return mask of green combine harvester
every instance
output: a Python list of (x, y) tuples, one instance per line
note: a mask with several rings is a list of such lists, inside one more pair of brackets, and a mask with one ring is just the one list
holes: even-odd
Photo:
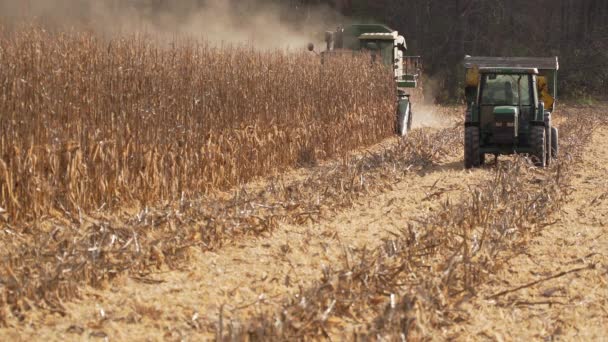
[[(406, 136), (412, 126), (413, 115), (409, 89), (418, 87), (420, 74), (422, 69), (422, 61), (420, 56), (406, 56), (407, 47), (405, 38), (387, 26), (376, 24), (354, 24), (344, 27), (339, 27), (334, 31), (327, 31), (325, 35), (326, 51), (321, 53), (323, 59), (329, 54), (344, 51), (369, 51), (374, 61), (379, 60), (385, 65), (394, 70), (397, 100), (398, 104), (395, 125), (395, 131), (398, 136)], [(314, 52), (314, 45), (309, 43), (308, 49)]]
[(464, 65), (466, 72), (466, 80), (465, 93), (467, 104), (465, 120), (464, 162), (465, 168), (478, 167), (485, 163), (485, 154), (504, 155), (517, 153), (528, 154), (536, 166), (544, 167), (550, 164), (552, 160), (558, 156), (558, 129), (552, 126), (551, 116), (554, 111), (557, 92), (557, 73), (559, 66), (557, 57), (545, 58), (529, 58), (477, 57), (465, 56)]

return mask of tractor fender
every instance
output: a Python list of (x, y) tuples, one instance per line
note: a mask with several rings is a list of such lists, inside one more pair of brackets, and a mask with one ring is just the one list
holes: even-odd
[(469, 105), (468, 104), (465, 114), (465, 127), (479, 127), (479, 115), (478, 110), (474, 104), (473, 103)]
[(548, 111), (545, 111), (543, 119), (545, 123), (545, 125), (548, 129), (551, 125), (551, 123), (552, 113)]

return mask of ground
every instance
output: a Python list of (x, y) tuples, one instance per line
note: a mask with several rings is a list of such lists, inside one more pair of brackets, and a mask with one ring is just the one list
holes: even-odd
[[(272, 311), (288, 296), (296, 293), (319, 279), (325, 267), (344, 263), (348, 251), (365, 247), (374, 248), (408, 221), (434, 213), (445, 200), (457, 201), (480, 183), (492, 177), (493, 168), (489, 166), (471, 171), (462, 169), (462, 156), (455, 155), (420, 173), (413, 173), (388, 191), (361, 198), (350, 208), (334, 216), (298, 226), (283, 224), (275, 231), (257, 239), (243, 239), (212, 252), (191, 251), (191, 260), (179, 270), (160, 270), (146, 278), (123, 277), (103, 289), (87, 288), (80, 299), (65, 304), (66, 316), (33, 311), (21, 325), (0, 330), (0, 336), (13, 340), (45, 339), (50, 340), (80, 340), (88, 338), (107, 338), (114, 340), (212, 339), (219, 321), (242, 320), (258, 313)], [(547, 227), (504, 267), (482, 286), (476, 296), (459, 307), (471, 318), (464, 323), (446, 329), (444, 337), (454, 337), (465, 340), (515, 340), (559, 337), (568, 340), (601, 340), (608, 329), (608, 183), (608, 128), (602, 127), (595, 132), (592, 143), (587, 146), (567, 202), (553, 224)]]
[[(467, 335), (495, 340), (561, 339), (568, 340), (603, 340), (607, 338), (608, 326), (608, 178), (608, 130), (604, 128), (594, 134), (592, 143), (587, 147), (582, 164), (572, 185), (572, 194), (554, 225), (547, 228), (529, 244), (528, 249), (511, 260), (508, 265), (484, 287), (475, 301), (466, 304), (465, 309), (475, 318), (468, 324), (456, 328)], [(492, 296), (503, 291), (522, 288), (497, 297)]]

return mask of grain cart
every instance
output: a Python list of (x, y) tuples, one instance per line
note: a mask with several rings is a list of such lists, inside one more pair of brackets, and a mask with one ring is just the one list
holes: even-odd
[(477, 167), (485, 163), (485, 154), (499, 155), (519, 153), (528, 154), (536, 166), (544, 167), (550, 164), (553, 158), (558, 157), (558, 129), (552, 126), (551, 117), (554, 110), (557, 91), (557, 72), (559, 67), (557, 57), (547, 58), (527, 58), (477, 57), (465, 56), (464, 63), (466, 74), (465, 94), (467, 103), (465, 120), (464, 163), (466, 168)]
[[(418, 87), (419, 79), (422, 68), (422, 61), (420, 56), (406, 56), (407, 47), (405, 38), (386, 26), (377, 24), (354, 24), (344, 27), (339, 27), (334, 31), (325, 32), (326, 51), (321, 52), (322, 60), (331, 54), (347, 51), (370, 51), (373, 61), (380, 61), (387, 66), (393, 68), (396, 83), (397, 107), (395, 126), (395, 133), (400, 136), (405, 136), (411, 128), (413, 116), (409, 89)], [(314, 45), (309, 43), (308, 49), (314, 52)]]

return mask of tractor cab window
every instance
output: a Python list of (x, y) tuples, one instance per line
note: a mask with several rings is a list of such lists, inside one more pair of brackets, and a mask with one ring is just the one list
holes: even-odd
[(394, 56), (393, 58), (394, 41), (390, 40), (367, 40), (362, 42), (362, 49), (363, 49), (376, 54), (378, 57), (378, 61), (382, 61), (383, 65), (392, 65)]
[(530, 95), (530, 75), (526, 74), (486, 74), (482, 76), (481, 91), (481, 105), (510, 105), (515, 106), (519, 105), (526, 106), (531, 106), (532, 99)]

